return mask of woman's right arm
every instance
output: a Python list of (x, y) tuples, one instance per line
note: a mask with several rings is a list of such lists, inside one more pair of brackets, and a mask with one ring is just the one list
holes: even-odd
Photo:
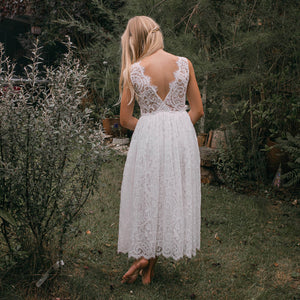
[(131, 97), (131, 93), (128, 87), (124, 87), (121, 99), (120, 116), (120, 125), (124, 127), (131, 130), (134, 130), (138, 121), (138, 119), (134, 117), (133, 116), (134, 105), (135, 101), (134, 100), (129, 104)]
[(194, 69), (192, 64), (188, 59), (189, 69), (189, 81), (187, 89), (187, 98), (190, 105), (190, 109), (188, 113), (190, 117), (193, 124), (194, 124), (204, 115), (203, 106), (203, 105), (200, 93), (196, 79)]

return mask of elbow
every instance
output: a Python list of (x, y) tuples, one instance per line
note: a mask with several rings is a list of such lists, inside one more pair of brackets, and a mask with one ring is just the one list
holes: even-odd
[(198, 119), (199, 119), (204, 116), (204, 112), (203, 109), (199, 108), (198, 109), (194, 108), (195, 109), (191, 109), (190, 112)]
[(121, 128), (122, 127), (128, 129), (130, 129), (132, 121), (131, 118), (122, 118), (121, 116), (120, 121)]
[(125, 115), (121, 113), (120, 116), (120, 124), (122, 127), (126, 127), (126, 125), (128, 122), (126, 115)]
[(120, 118), (120, 124), (121, 126), (126, 128), (126, 124), (127, 124), (126, 120), (124, 118)]
[(199, 119), (204, 116), (204, 111), (203, 110), (199, 110), (195, 112), (195, 114), (197, 117), (197, 119)]

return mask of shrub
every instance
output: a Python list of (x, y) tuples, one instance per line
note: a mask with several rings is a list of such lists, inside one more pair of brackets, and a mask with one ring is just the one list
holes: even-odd
[(282, 175), (282, 179), (284, 183), (284, 186), (289, 187), (295, 187), (299, 184), (300, 180), (300, 136), (299, 134), (294, 136), (289, 133), (287, 133), (287, 135), (286, 139), (279, 138), (276, 140), (279, 144), (278, 145), (280, 149), (281, 149), (289, 155), (289, 160), (288, 165), (290, 168), (290, 170)]
[(66, 42), (67, 50), (60, 65), (56, 68), (49, 68), (42, 65), (41, 50), (36, 41), (32, 54), (31, 62), (25, 69), (26, 79), (21, 81), (20, 85), (16, 88), (13, 83), (14, 66), (8, 58), (4, 58), (2, 44), (0, 48), (0, 85), (1, 91), (0, 110), (0, 214), (1, 232), (6, 243), (5, 250), (10, 263), (17, 263), (20, 258), (30, 258), (30, 266), (34, 271), (43, 263), (50, 264), (51, 260), (61, 259), (63, 254), (63, 246), (67, 239), (70, 226), (93, 191), (98, 177), (102, 154), (102, 132), (92, 127), (89, 117), (90, 113), (89, 109), (79, 110), (81, 100), (86, 96), (86, 68), (81, 66), (78, 60), (73, 57), (71, 41)]
[(248, 146), (249, 143), (247, 139), (236, 130), (225, 130), (226, 145), (219, 145), (218, 157), (215, 162), (215, 166), (217, 170), (217, 175), (221, 182), (238, 191), (244, 190), (247, 185), (246, 182), (252, 182), (258, 184), (262, 182), (266, 175), (265, 171), (264, 154), (261, 152), (249, 151)]
[(219, 147), (218, 156), (217, 160), (215, 161), (215, 165), (217, 169), (218, 176), (221, 181), (227, 185), (228, 185), (235, 189), (238, 189), (240, 181), (245, 179), (247, 176), (247, 167), (245, 166), (244, 159), (245, 148), (243, 144), (244, 144), (240, 136), (237, 136), (233, 142), (229, 139), (226, 140), (226, 147)]

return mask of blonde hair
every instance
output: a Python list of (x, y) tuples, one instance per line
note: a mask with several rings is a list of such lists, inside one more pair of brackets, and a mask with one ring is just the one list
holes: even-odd
[(132, 64), (145, 57), (150, 55), (160, 49), (164, 49), (163, 37), (158, 24), (154, 20), (149, 17), (145, 16), (137, 16), (130, 19), (124, 32), (121, 39), (122, 51), (121, 73), (120, 76), (119, 85), (120, 97), (124, 87), (128, 87), (131, 94), (130, 104), (134, 97), (134, 90), (130, 78), (130, 68)]

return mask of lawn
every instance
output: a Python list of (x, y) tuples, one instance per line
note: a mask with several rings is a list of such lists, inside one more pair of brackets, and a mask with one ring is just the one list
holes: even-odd
[[(247, 195), (238, 194), (221, 187), (204, 185), (202, 189), (202, 228), (201, 249), (194, 258), (176, 261), (160, 258), (157, 264), (155, 277), (150, 286), (143, 286), (140, 277), (133, 285), (121, 284), (121, 278), (132, 262), (123, 254), (117, 254), (118, 220), (121, 180), (126, 157), (114, 153), (108, 157), (102, 168), (102, 178), (99, 188), (84, 209), (79, 222), (72, 227), (72, 237), (65, 250), (65, 265), (60, 276), (55, 278), (51, 284), (46, 282), (39, 290), (33, 285), (25, 289), (21, 282), (6, 287), (0, 294), (1, 299), (148, 299), (300, 299), (300, 279), (299, 252), (300, 248), (299, 231), (299, 206), (291, 204), (291, 201), (274, 199), (267, 196)], [(24, 296), (24, 290), (30, 291), (31, 296)]]

